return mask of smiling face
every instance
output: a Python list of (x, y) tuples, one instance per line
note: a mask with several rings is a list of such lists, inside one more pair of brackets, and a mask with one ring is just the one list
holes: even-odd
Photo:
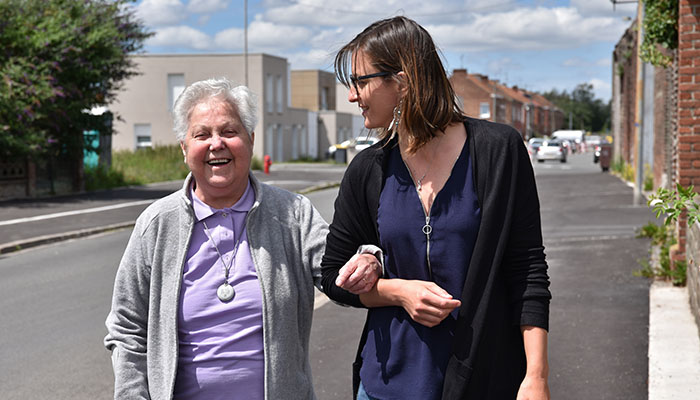
[(249, 170), (252, 157), (254, 134), (249, 135), (240, 120), (237, 110), (221, 98), (212, 98), (197, 104), (190, 114), (187, 134), (184, 141), (180, 143), (188, 166), (192, 173), (196, 183), (195, 193), (200, 200), (215, 208), (231, 207), (242, 195), (247, 187)]
[[(369, 129), (383, 128), (387, 128), (393, 118), (393, 109), (398, 104), (400, 91), (399, 83), (391, 77), (375, 77), (357, 82), (357, 91), (352, 86), (350, 91), (348, 100), (351, 102), (356, 102), (362, 111), (365, 127)], [(372, 65), (371, 60), (362, 51), (358, 51), (353, 55), (352, 66), (353, 76), (363, 76), (380, 72), (376, 67)]]

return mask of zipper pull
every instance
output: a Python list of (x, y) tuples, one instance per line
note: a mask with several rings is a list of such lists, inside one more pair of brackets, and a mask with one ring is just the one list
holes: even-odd
[(430, 235), (432, 231), (432, 227), (430, 224), (430, 217), (428, 216), (426, 216), (425, 220), (425, 224), (422, 229), (423, 233), (427, 236), (429, 236)]

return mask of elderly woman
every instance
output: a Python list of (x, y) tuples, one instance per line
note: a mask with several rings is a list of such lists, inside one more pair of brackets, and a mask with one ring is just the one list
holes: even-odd
[(255, 97), (246, 87), (233, 85), (223, 78), (196, 82), (184, 90), (174, 106), (175, 131), (190, 171), (182, 189), (152, 204), (138, 219), (117, 272), (111, 309), (106, 322), (108, 332), (104, 343), (112, 352), (116, 399), (314, 399), (308, 353), (308, 346), (314, 299), (314, 285), (319, 286), (321, 258), (328, 226), (306, 197), (260, 183), (250, 172), (257, 114)]

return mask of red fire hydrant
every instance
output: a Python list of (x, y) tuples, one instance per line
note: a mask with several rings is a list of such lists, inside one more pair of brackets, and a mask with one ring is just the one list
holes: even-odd
[(272, 165), (272, 161), (270, 156), (269, 155), (265, 155), (264, 158), (264, 172), (265, 174), (269, 174), (270, 170), (270, 166)]

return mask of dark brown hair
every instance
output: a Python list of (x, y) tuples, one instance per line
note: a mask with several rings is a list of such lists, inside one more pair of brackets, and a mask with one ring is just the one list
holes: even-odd
[[(403, 16), (399, 16), (374, 22), (359, 34), (350, 42), (341, 48), (335, 58), (335, 72), (339, 81), (347, 87), (351, 87), (352, 61), (353, 54), (361, 51), (380, 72), (389, 72), (393, 74), (403, 71), (406, 76), (405, 82), (407, 89), (401, 108), (400, 126), (407, 131), (410, 136), (408, 152), (414, 152), (429, 141), (439, 131), (443, 131), (452, 123), (462, 121), (462, 111), (456, 101), (454, 92), (444, 68), (438, 51), (429, 33), (415, 21)], [(384, 128), (378, 130), (380, 139), (385, 137), (390, 133)], [(384, 79), (396, 79), (393, 75)]]

